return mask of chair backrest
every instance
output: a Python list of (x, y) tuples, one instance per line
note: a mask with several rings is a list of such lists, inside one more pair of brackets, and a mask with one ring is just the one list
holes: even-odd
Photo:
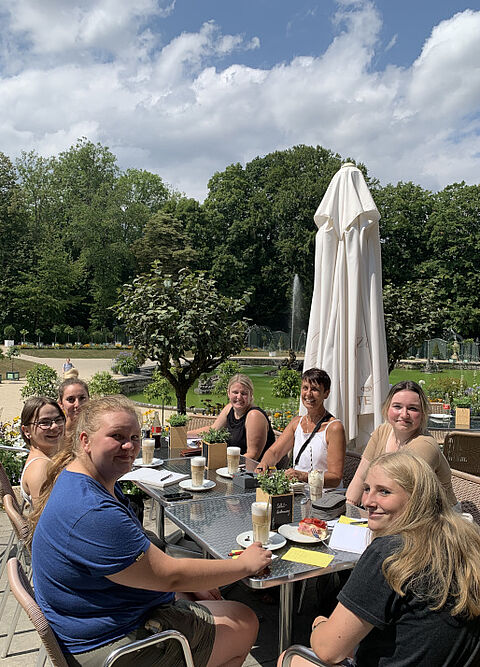
[(3, 503), (4, 509), (12, 525), (18, 540), (24, 543), (27, 539), (29, 534), (29, 528), (27, 520), (21, 512), (15, 499), (12, 495), (6, 493), (3, 497)]
[(0, 497), (3, 503), (3, 497), (7, 494), (12, 497), (14, 506), (17, 511), (21, 514), (21, 510), (17, 500), (11, 484), (6, 472), (2, 464), (0, 462)]
[(7, 572), (11, 590), (19, 603), (25, 611), (38, 633), (49, 657), (54, 667), (68, 667), (68, 664), (61, 650), (57, 640), (46, 618), (35, 600), (32, 588), (19, 561), (15, 558), (11, 558), (7, 564)]
[(354, 476), (361, 459), (361, 454), (357, 452), (347, 450), (345, 455), (345, 459), (343, 475), (343, 484), (345, 488), (348, 487)]
[(429, 414), (449, 414), (450, 412), (450, 408), (444, 406), (447, 405), (442, 402), (430, 402), (428, 408), (429, 406)]
[(189, 431), (206, 426), (212, 426), (215, 421), (217, 417), (215, 416), (200, 415), (190, 416), (187, 424), (187, 428)]
[(462, 511), (471, 514), (476, 524), (480, 525), (480, 477), (469, 474), (458, 470), (452, 469), (452, 486), (457, 500), (461, 502), (462, 507)]
[(452, 468), (477, 476), (480, 476), (480, 433), (476, 432), (460, 431), (454, 431), (445, 435), (443, 450), (444, 455)]

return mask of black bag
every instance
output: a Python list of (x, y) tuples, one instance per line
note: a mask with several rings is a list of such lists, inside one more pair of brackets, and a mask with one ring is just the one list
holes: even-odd
[(332, 520), (337, 518), (346, 512), (346, 500), (344, 494), (333, 492), (328, 493), (324, 493), (321, 499), (312, 503), (312, 517), (327, 521)]

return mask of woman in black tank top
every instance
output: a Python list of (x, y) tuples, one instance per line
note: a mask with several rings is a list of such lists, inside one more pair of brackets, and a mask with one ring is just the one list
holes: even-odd
[[(229, 402), (223, 409), (213, 424), (214, 429), (226, 428), (230, 433), (230, 445), (240, 447), (241, 454), (258, 462), (263, 455), (275, 440), (275, 435), (268, 417), (264, 411), (253, 405), (253, 384), (248, 376), (241, 374), (235, 374), (229, 381), (227, 392)], [(190, 432), (188, 436), (194, 436), (203, 431), (208, 430), (209, 427), (203, 427)]]

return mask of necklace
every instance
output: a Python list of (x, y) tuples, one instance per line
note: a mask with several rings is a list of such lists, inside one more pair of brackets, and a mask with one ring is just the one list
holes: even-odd
[[(306, 425), (307, 429), (306, 433), (311, 433), (311, 432), (315, 427), (318, 423), (320, 421), (325, 417), (326, 413), (327, 412), (325, 407), (323, 407), (323, 411), (321, 415), (320, 414), (318, 418), (315, 422), (307, 413), (306, 418)], [(311, 427), (309, 430), (309, 423), (310, 422)]]

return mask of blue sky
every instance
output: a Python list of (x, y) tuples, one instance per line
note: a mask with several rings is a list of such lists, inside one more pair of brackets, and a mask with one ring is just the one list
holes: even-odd
[(163, 0), (15, 0), (0, 0), (0, 150), (15, 159), (23, 150), (34, 150), (47, 157), (72, 146), (80, 135), (109, 146), (116, 155), (122, 168), (135, 167), (154, 171), (175, 188), (201, 200), (206, 195), (208, 178), (226, 166), (298, 144), (320, 145), (364, 163), (381, 183), (412, 180), (433, 191), (455, 181), (480, 182), (480, 2), (455, 2), (447, 0)]

